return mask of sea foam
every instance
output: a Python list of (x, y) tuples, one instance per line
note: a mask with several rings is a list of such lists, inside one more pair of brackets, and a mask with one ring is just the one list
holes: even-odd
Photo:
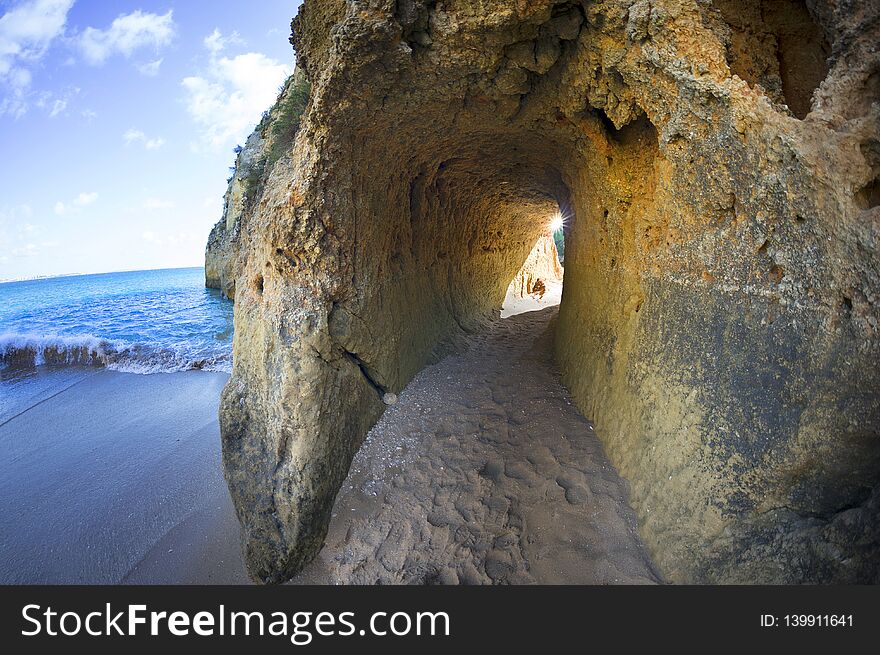
[(156, 270), (44, 279), (0, 285), (0, 368), (26, 368), (44, 366), (96, 366), (119, 371), (144, 374), (193, 370), (230, 371), (232, 358), (233, 306), (218, 293), (204, 288), (204, 269)]
[(10, 368), (29, 368), (39, 366), (81, 366), (104, 367), (110, 370), (141, 374), (167, 373), (191, 370), (198, 370), (231, 372), (231, 356), (227, 353), (204, 356), (199, 353), (187, 352), (185, 348), (157, 348), (142, 344), (130, 344), (120, 340), (108, 340), (88, 334), (74, 335), (46, 335), (8, 333), (0, 335), (0, 364)]

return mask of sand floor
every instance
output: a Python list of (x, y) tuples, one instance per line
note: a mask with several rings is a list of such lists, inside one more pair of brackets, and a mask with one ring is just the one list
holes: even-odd
[(552, 363), (552, 328), (557, 309), (553, 307), (510, 317), (475, 339), (468, 352), (448, 358), (420, 372), (370, 432), (335, 503), (334, 514), (324, 550), (295, 582), (356, 584), (625, 583), (652, 583), (660, 580), (637, 534), (635, 516), (627, 501), (626, 486), (606, 458), (591, 425), (575, 408)]

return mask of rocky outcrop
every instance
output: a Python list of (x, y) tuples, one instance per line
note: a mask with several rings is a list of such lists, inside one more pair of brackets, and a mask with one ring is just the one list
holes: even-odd
[(548, 283), (562, 283), (563, 271), (559, 261), (559, 256), (552, 233), (546, 231), (538, 240), (508, 287), (508, 293), (517, 298), (522, 298), (534, 294), (543, 296)]
[(877, 4), (844, 0), (515, 0), (307, 0), (293, 26), (299, 64), (313, 88), (298, 136), (260, 176), (258, 192), (239, 217), (234, 253), (210, 272), (235, 291), (235, 365), (220, 406), (226, 475), (242, 526), (250, 574), (266, 583), (287, 579), (320, 549), (336, 492), (365, 433), (383, 411), (382, 394), (398, 391), (452, 339), (496, 317), (507, 286), (553, 214), (567, 215), (565, 290), (557, 328), (556, 353), (563, 378), (584, 414), (594, 420), (611, 461), (630, 483), (641, 534), (667, 580), (687, 582), (877, 581), (880, 571), (877, 481), (880, 476), (878, 189), (880, 174), (880, 22)]
[(245, 210), (249, 182), (256, 175), (255, 168), (263, 155), (265, 141), (262, 136), (262, 130), (258, 127), (248, 138), (244, 147), (238, 150), (234, 168), (225, 194), (223, 215), (210, 233), (206, 249), (205, 264), (206, 287), (220, 290), (229, 298), (234, 298), (237, 255), (237, 247), (242, 215)]
[(239, 264), (239, 238), (243, 214), (253, 212), (257, 200), (262, 193), (266, 177), (295, 137), (308, 94), (308, 84), (301, 70), (297, 70), (285, 83), (273, 108), (265, 113), (261, 121), (242, 147), (237, 147), (235, 161), (224, 198), (223, 215), (210, 233), (206, 249), (205, 264), (206, 287), (218, 289), (230, 299), (234, 298), (236, 277)]

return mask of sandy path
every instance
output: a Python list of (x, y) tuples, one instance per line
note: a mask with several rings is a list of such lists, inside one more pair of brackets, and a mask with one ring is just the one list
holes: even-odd
[(557, 310), (553, 307), (500, 320), (489, 332), (475, 339), (472, 349), (421, 371), (370, 432), (335, 503), (334, 514), (324, 550), (295, 582), (328, 583), (647, 583), (659, 580), (637, 534), (635, 516), (628, 504), (625, 484), (606, 458), (589, 422), (576, 411), (552, 364), (552, 326)]

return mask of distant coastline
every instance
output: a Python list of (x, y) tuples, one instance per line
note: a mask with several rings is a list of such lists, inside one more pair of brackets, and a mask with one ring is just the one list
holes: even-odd
[(68, 273), (70, 274), (48, 275), (42, 275), (17, 278), (8, 278), (0, 279), (0, 284), (32, 281), (68, 277), (75, 277), (81, 275), (85, 275), (87, 274), (75, 273)]
[(201, 269), (205, 268), (203, 264), (198, 265), (178, 267), (147, 269), (134, 269), (119, 271), (110, 271), (86, 273), (70, 273), (47, 275), (42, 275), (14, 278), (4, 278), (0, 279), (0, 284), (54, 279), (74, 277), (83, 277), (97, 275), (111, 275), (127, 273), (141, 273), (159, 271), (167, 271)]

